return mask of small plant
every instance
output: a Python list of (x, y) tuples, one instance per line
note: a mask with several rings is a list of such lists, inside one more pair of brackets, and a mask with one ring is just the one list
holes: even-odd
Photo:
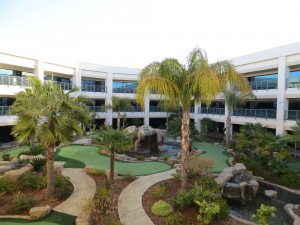
[(213, 159), (209, 158), (205, 158), (201, 157), (197, 154), (194, 154), (190, 156), (187, 171), (188, 171), (188, 175), (189, 177), (198, 176), (202, 176), (207, 174), (209, 169), (213, 168), (214, 164), (215, 164)]
[(10, 154), (8, 153), (4, 153), (2, 156), (2, 160), (5, 161), (10, 161)]
[(106, 216), (104, 216), (102, 220), (102, 224), (109, 225), (125, 225), (119, 221), (119, 219), (114, 216), (110, 215)]
[(39, 171), (43, 168), (42, 167), (46, 165), (46, 159), (44, 158), (34, 158), (29, 162), (33, 167), (34, 171)]
[(103, 170), (97, 169), (93, 169), (91, 170), (87, 173), (94, 175), (99, 175), (104, 173)]
[(27, 150), (23, 151), (22, 152), (18, 154), (18, 158), (21, 155), (29, 155), (33, 156), (40, 155), (45, 155), (45, 149), (43, 147), (39, 147), (35, 146), (36, 147), (31, 147)]
[(204, 200), (202, 201), (201, 202), (196, 200), (195, 203), (200, 206), (199, 211), (199, 215), (197, 216), (197, 220), (199, 223), (200, 224), (207, 225), (211, 222), (214, 215), (218, 214), (220, 210), (220, 206), (216, 203), (211, 203)]
[(4, 177), (0, 179), (0, 194), (4, 193), (6, 194), (10, 194), (15, 192), (19, 190), (19, 187), (17, 183), (15, 182), (14, 182), (8, 178), (6, 177)]
[(186, 206), (192, 205), (194, 202), (194, 198), (193, 194), (186, 191), (180, 191), (173, 200), (172, 203), (174, 206), (178, 206), (182, 208)]
[(95, 202), (95, 207), (101, 215), (106, 215), (110, 209), (112, 205), (113, 199), (113, 194), (111, 188), (109, 188), (104, 185), (97, 190)]
[(180, 213), (173, 213), (169, 215), (165, 218), (166, 225), (183, 225), (185, 221), (185, 220), (184, 216)]
[(169, 161), (167, 160), (170, 159), (171, 156), (169, 155), (164, 155), (162, 159), (165, 161)]
[(13, 199), (11, 208), (9, 210), (10, 213), (15, 214), (21, 214), (33, 207), (36, 203), (36, 201), (35, 199), (31, 197), (25, 196), (20, 192), (16, 192), (18, 193), (15, 193)]
[(136, 159), (139, 161), (144, 161), (145, 159), (145, 157), (141, 155), (137, 155), (139, 156), (136, 156)]
[(173, 207), (169, 204), (166, 202), (162, 200), (160, 200), (156, 202), (152, 205), (151, 210), (152, 213), (157, 216), (163, 216), (163, 217), (168, 215), (173, 212)]
[(267, 222), (267, 220), (271, 217), (275, 217), (276, 208), (271, 206), (267, 206), (263, 204), (261, 204), (259, 209), (257, 211), (256, 209), (256, 214), (251, 215), (251, 221), (255, 222), (259, 225), (270, 225)]
[(123, 176), (123, 179), (130, 181), (133, 181), (137, 179), (138, 178), (130, 173), (126, 174)]
[(294, 172), (289, 171), (289, 172), (283, 175), (279, 178), (279, 183), (286, 186), (298, 188), (300, 187), (300, 182), (298, 174)]
[(63, 200), (67, 198), (71, 195), (73, 191), (73, 187), (68, 177), (62, 176), (63, 175), (60, 175), (56, 176), (54, 181), (55, 191), (55, 195), (59, 200)]
[(166, 189), (162, 187), (158, 186), (159, 187), (155, 187), (152, 192), (151, 195), (154, 197), (152, 198), (158, 199), (162, 198), (164, 196)]
[(167, 189), (171, 188), (171, 184), (167, 181), (164, 181), (160, 183), (160, 187), (161, 187), (167, 190)]
[(26, 187), (36, 189), (42, 189), (46, 187), (47, 183), (47, 178), (44, 176), (39, 176), (35, 173), (31, 172), (26, 174), (23, 179), (23, 183), (24, 187)]

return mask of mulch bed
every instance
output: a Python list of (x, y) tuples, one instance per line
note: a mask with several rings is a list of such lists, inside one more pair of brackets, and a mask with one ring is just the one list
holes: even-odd
[[(151, 219), (155, 225), (166, 225), (166, 224), (163, 217), (159, 217), (152, 214), (151, 211), (151, 207), (154, 203), (155, 202), (161, 199), (169, 203), (171, 203), (172, 199), (176, 196), (179, 191), (180, 187), (180, 181), (181, 180), (173, 178), (175, 179), (171, 179), (164, 181), (160, 182), (152, 186), (144, 193), (143, 198), (143, 206), (146, 212)], [(183, 209), (179, 208), (181, 207), (176, 207), (173, 211), (179, 212), (184, 216), (185, 220), (185, 221), (184, 225), (199, 225), (199, 222), (197, 220), (198, 211), (198, 207), (187, 207)], [(164, 196), (163, 197), (159, 199), (155, 199), (151, 194), (156, 187), (159, 187), (162, 182), (167, 182), (170, 184), (170, 188), (166, 191)], [(228, 219), (220, 221), (214, 221), (210, 224), (212, 225), (238, 225), (240, 224), (230, 218), (228, 218)], [(193, 184), (194, 182), (193, 181), (189, 181), (189, 183)]]

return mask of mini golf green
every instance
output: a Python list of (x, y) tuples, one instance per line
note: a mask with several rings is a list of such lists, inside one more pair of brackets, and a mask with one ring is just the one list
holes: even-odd
[(0, 152), (0, 161), (2, 161), (2, 155), (6, 153), (10, 154), (10, 158), (13, 158), (18, 156), (18, 154), (24, 151), (29, 149), (29, 147), (27, 146), (21, 146), (23, 147), (14, 148), (6, 151)]
[[(60, 148), (55, 155), (55, 160), (60, 161), (66, 161), (65, 168), (82, 168), (86, 165), (90, 165), (98, 169), (105, 170), (109, 169), (110, 161), (109, 157), (98, 154), (99, 149), (98, 147), (92, 146), (71, 145), (66, 147)], [(132, 174), (137, 176), (140, 175), (147, 175), (162, 172), (173, 168), (169, 164), (162, 162), (157, 162), (153, 161), (149, 162), (125, 162), (115, 161), (115, 167), (120, 175)]]
[(58, 212), (52, 211), (48, 216), (40, 220), (33, 221), (20, 219), (0, 219), (0, 225), (16, 225), (23, 224), (42, 225), (74, 225), (76, 217), (74, 216)]

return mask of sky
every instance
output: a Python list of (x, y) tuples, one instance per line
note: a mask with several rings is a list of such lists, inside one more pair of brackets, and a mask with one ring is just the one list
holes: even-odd
[(207, 53), (210, 62), (232, 58), (300, 41), (300, 31), (299, 27), (300, 19), (300, 2), (296, 0), (0, 0), (0, 52), (15, 54), (63, 64), (74, 64), (79, 61), (88, 62), (104, 65), (142, 68), (154, 61), (159, 61), (169, 57), (177, 58), (180, 62), (184, 63), (189, 52), (196, 47), (203, 48)]

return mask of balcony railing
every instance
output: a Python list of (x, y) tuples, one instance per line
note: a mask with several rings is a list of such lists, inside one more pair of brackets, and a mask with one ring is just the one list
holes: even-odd
[(113, 93), (135, 93), (135, 88), (113, 88)]
[(298, 88), (299, 90), (300, 86), (300, 77), (296, 77), (298, 78), (287, 78), (286, 83), (286, 87), (289, 88)]
[(53, 81), (54, 84), (59, 85), (61, 86), (63, 90), (71, 90), (73, 88), (73, 84), (72, 83), (62, 82)]
[(150, 112), (163, 112), (163, 109), (161, 107), (157, 106), (150, 106), (150, 110), (149, 108)]
[(286, 110), (285, 113), (285, 119), (288, 120), (300, 120), (300, 110)]
[(257, 118), (276, 119), (276, 110), (274, 109), (248, 109), (238, 108), (233, 110), (233, 116), (242, 117), (252, 117)]
[(90, 92), (98, 92), (105, 93), (106, 91), (106, 90), (105, 86), (97, 85), (85, 85), (81, 87), (81, 91)]
[(133, 106), (133, 108), (131, 110), (127, 109), (123, 112), (142, 112), (143, 111), (141, 107), (139, 106)]
[(8, 115), (10, 111), (10, 106), (0, 106), (0, 116)]
[(258, 90), (262, 90), (277, 89), (277, 79), (267, 79), (269, 80), (255, 81), (249, 82), (250, 85), (252, 89), (253, 90), (257, 91)]
[(225, 110), (224, 108), (208, 107), (199, 107), (198, 110), (198, 114), (205, 114), (220, 115), (225, 115)]
[(106, 112), (106, 110), (104, 106), (89, 106), (89, 111), (92, 112)]
[(30, 87), (31, 85), (30, 81), (25, 77), (16, 76), (4, 75), (0, 75), (0, 85), (17, 86), (26, 87)]

